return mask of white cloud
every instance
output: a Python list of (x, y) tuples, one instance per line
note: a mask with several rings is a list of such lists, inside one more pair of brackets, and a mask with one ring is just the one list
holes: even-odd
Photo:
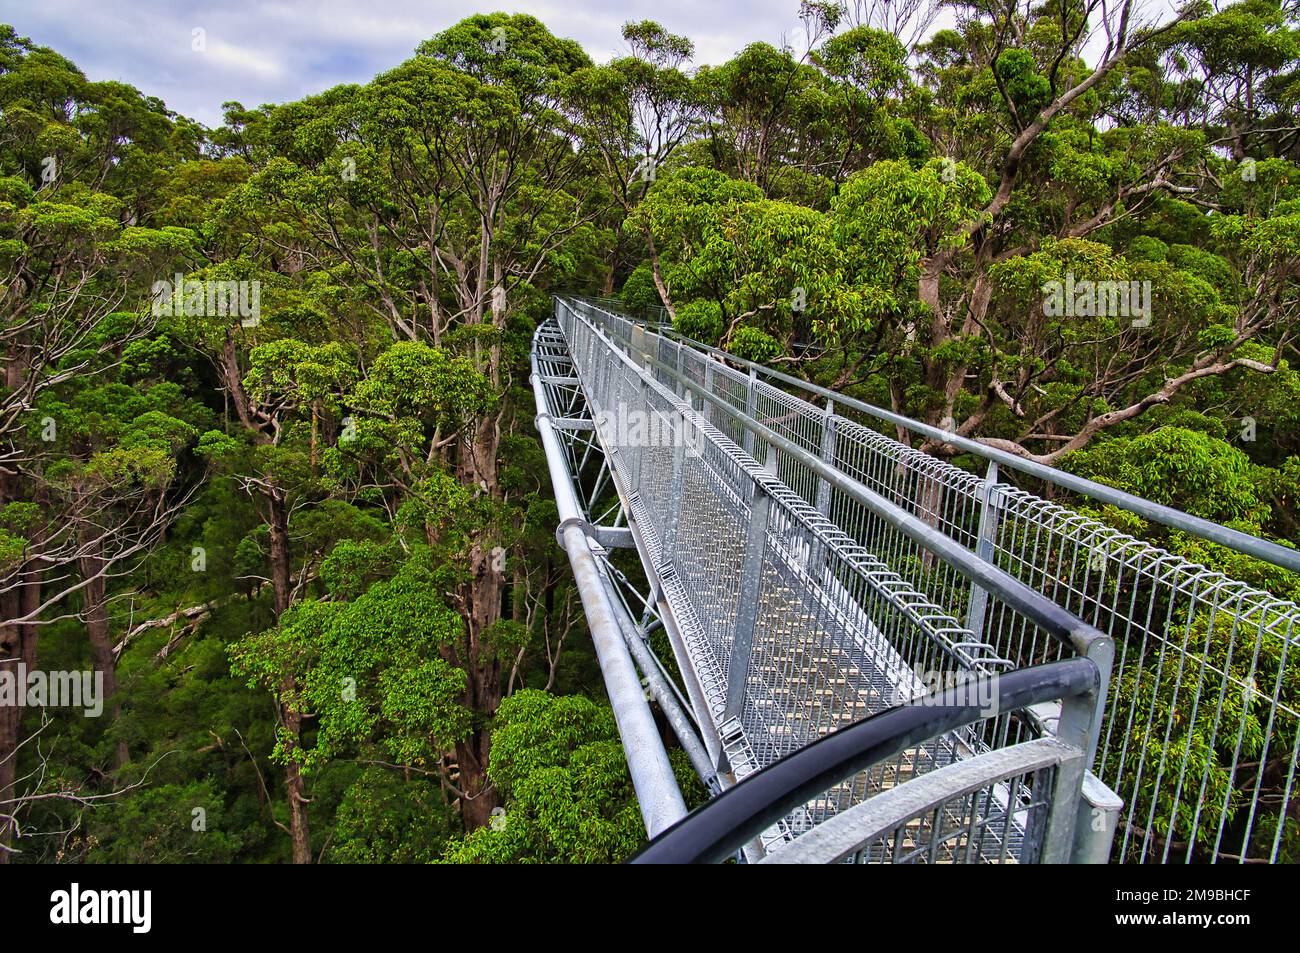
[(219, 72), (242, 70), (250, 71), (260, 76), (272, 79), (279, 77), (283, 71), (283, 65), (271, 54), (267, 54), (229, 44), (218, 39), (209, 42), (203, 52), (215, 61)]
[[(488, 0), (481, 6), (432, 0), (170, 0), (42, 0), (17, 6), (0, 15), (22, 34), (69, 57), (93, 80), (121, 80), (165, 101), (173, 110), (214, 126), (220, 122), (222, 101), (237, 100), (248, 106), (293, 100), (340, 83), (363, 83), (408, 58), (419, 43), (469, 15), (503, 7), (537, 16), (555, 34), (577, 40), (598, 63), (627, 51), (619, 33), (623, 22), (650, 19), (695, 41), (697, 63), (721, 63), (749, 43), (760, 39), (777, 45), (785, 38), (798, 48), (805, 38), (796, 0)], [(1162, 19), (1173, 0), (1147, 0), (1147, 15)], [(193, 29), (206, 30), (207, 53), (195, 53), (191, 47)]]
[[(423, 0), (231, 0), (227, 3), (101, 0), (45, 0), (12, 8), (2, 16), (20, 33), (69, 57), (93, 80), (121, 80), (164, 100), (170, 108), (211, 125), (220, 123), (222, 101), (237, 100), (248, 106), (293, 100), (344, 82), (365, 82), (409, 57), (418, 43), (470, 15), (508, 5), (490, 1), (481, 6)], [(697, 43), (697, 62), (720, 62), (754, 39), (779, 42), (783, 34), (798, 35), (797, 0), (729, 0), (720, 4), (689, 0), (639, 0), (585, 3), (514, 0), (507, 7), (539, 17), (555, 34), (576, 39), (597, 62), (626, 51), (619, 30), (627, 20), (654, 19)], [(206, 53), (192, 50), (192, 30), (206, 30)]]

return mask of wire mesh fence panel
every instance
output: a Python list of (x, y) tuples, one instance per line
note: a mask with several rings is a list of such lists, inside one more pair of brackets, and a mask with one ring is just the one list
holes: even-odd
[[(736, 780), (849, 723), (924, 695), (960, 676), (997, 674), (1015, 664), (941, 602), (914, 584), (898, 565), (923, 566), (933, 590), (944, 590), (953, 605), (966, 598), (955, 571), (881, 519), (849, 529), (836, 524), (834, 496), (793, 457), (774, 454), (720, 407), (692, 401), (681, 380), (694, 381), (743, 414), (785, 418), (809, 445), (821, 446), (821, 412), (806, 414), (769, 395), (756, 395), (752, 380), (671, 347), (626, 320), (591, 306), (558, 304), (557, 315), (611, 465), (686, 643), (693, 668)], [(975, 727), (947, 733), (834, 787), (769, 833), (776, 838), (793, 836), (873, 793), (991, 748), (1046, 735), (1051, 728), (1039, 720), (1007, 714)], [(1012, 626), (1039, 645), (1054, 644), (1063, 655), (1074, 650), (1034, 619), (992, 597)]]
[[(700, 350), (645, 329), (607, 309), (574, 303), (613, 344), (652, 358), (654, 379), (672, 393), (687, 392), (686, 381), (721, 401), (693, 400), (709, 424), (760, 464), (855, 547), (855, 553), (884, 565), (912, 595), (936, 606), (954, 633), (928, 636), (955, 665), (1023, 666), (1068, 655), (1068, 649), (887, 523), (852, 495), (829, 485), (804, 460), (743, 427), (730, 407), (947, 536), (1114, 639), (1116, 660), (1093, 770), (1126, 801), (1114, 856), (1126, 861), (1300, 860), (1300, 810), (1295, 795), (1296, 758), (1300, 747), (1300, 606), (1108, 526), (1087, 512), (1083, 499), (1057, 491), (1074, 508), (959, 468), (883, 435), (863, 414), (815, 403)], [(817, 624), (824, 620), (815, 607), (806, 609)], [(826, 556), (823, 572), (840, 573)]]
[(1034, 862), (1033, 852), (1041, 846), (1041, 829), (1050, 806), (1055, 770), (1049, 767), (991, 782), (977, 790), (955, 795), (902, 821), (894, 829), (877, 836), (843, 859), (843, 863), (936, 864), (1006, 864)]

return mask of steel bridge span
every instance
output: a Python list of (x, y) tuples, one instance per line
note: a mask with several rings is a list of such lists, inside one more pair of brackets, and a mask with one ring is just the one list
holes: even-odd
[[(650, 841), (636, 861), (859, 862), (1045, 862), (1275, 860), (1285, 855), (1300, 724), (1295, 707), (1300, 607), (1121, 533), (1083, 509), (1100, 503), (1287, 571), (1300, 570), (1297, 552), (941, 432), (639, 323), (601, 302), (557, 297), (554, 316), (533, 337), (532, 384), (560, 519), (557, 536), (573, 568)], [(984, 478), (885, 437), (881, 427), (900, 427), (986, 459)], [(689, 815), (662, 740), (661, 723), (672, 733), (712, 797)], [(1081, 505), (1046, 501), (1003, 480), (1009, 470)]]

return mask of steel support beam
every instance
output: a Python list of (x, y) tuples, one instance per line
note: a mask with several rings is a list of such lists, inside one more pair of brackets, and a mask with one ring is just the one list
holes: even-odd
[(539, 412), (536, 422), (548, 463), (560, 520), (557, 537), (569, 558), (626, 757), (646, 830), (651, 838), (686, 815), (685, 804), (616, 615), (587, 533), (593, 529), (580, 509), (567, 466), (565, 453), (547, 409), (549, 405), (535, 350), (532, 359), (532, 382)]

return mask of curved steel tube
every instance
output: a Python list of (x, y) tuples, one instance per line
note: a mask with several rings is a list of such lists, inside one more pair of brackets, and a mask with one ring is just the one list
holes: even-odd
[[(799, 806), (848, 777), (935, 736), (978, 721), (983, 717), (980, 706), (962, 703), (969, 693), (952, 690), (938, 697), (936, 704), (916, 704), (889, 709), (825, 736), (748, 777), (673, 825), (631, 858), (630, 863), (714, 863), (722, 861)], [(1097, 693), (1100, 681), (1097, 667), (1087, 658), (1073, 658), (1009, 672), (997, 678), (998, 711), (1008, 712), (1047, 701)]]

